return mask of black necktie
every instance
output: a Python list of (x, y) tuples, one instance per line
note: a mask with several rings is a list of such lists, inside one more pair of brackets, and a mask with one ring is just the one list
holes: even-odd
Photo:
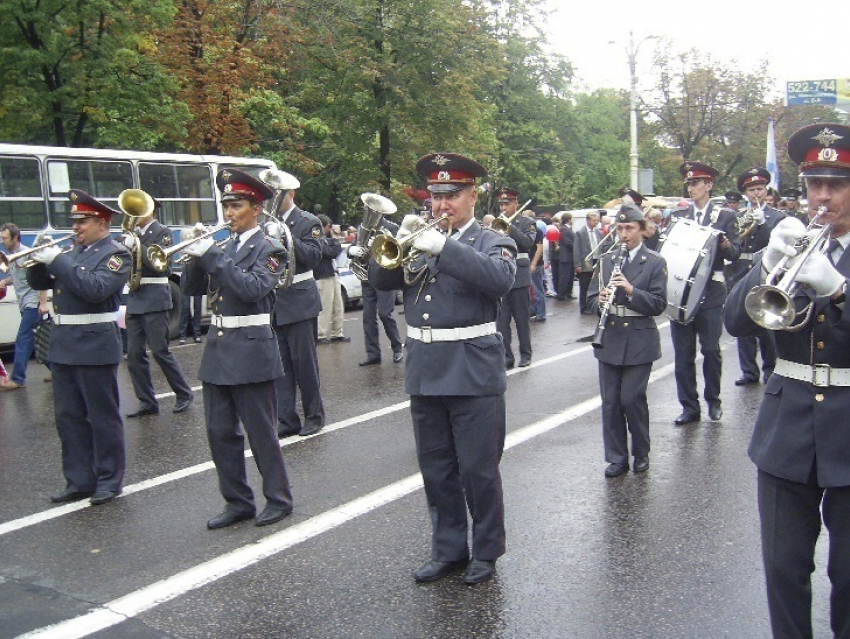
[(234, 257), (238, 251), (240, 243), (240, 237), (237, 235), (234, 240), (232, 244), (229, 253), (230, 257)]
[(840, 258), (841, 253), (839, 253), (838, 259), (833, 260), (833, 255), (836, 250), (842, 249), (841, 244), (836, 238), (831, 238), (828, 244), (827, 251), (827, 256), (832, 264), (835, 265)]

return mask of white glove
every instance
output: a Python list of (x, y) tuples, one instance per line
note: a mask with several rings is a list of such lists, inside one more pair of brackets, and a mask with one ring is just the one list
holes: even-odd
[(440, 255), (447, 241), (447, 236), (441, 233), (432, 227), (414, 238), (413, 243), (413, 247), (424, 252), (435, 256)]
[(50, 265), (58, 255), (63, 251), (59, 246), (49, 246), (38, 251), (32, 255), (32, 259), (46, 265)]
[(421, 219), (418, 215), (410, 214), (404, 217), (397, 233), (396, 238), (398, 241), (402, 241), (406, 237), (410, 235), (421, 226)]
[(348, 249), (348, 254), (349, 258), (353, 259), (360, 258), (366, 256), (369, 252), (367, 248), (357, 245), (351, 245)]
[(264, 231), (265, 235), (274, 239), (280, 240), (282, 235), (282, 231), (281, 226), (282, 222), (273, 221), (269, 221), (264, 224)]
[(180, 242), (182, 242), (191, 239), (196, 236), (193, 229), (183, 228), (180, 232)]
[(191, 237), (195, 237), (199, 236), (210, 230), (203, 224), (199, 222), (194, 225), (192, 229), (192, 233)]
[(139, 243), (139, 239), (135, 234), (131, 233), (124, 233), (121, 239), (122, 243), (126, 248), (132, 252), (136, 249)]
[(823, 253), (812, 253), (808, 259), (801, 265), (795, 281), (807, 285), (815, 291), (817, 295), (829, 297), (837, 293), (845, 283), (845, 277), (839, 273)]
[(770, 272), (784, 256), (795, 256), (797, 252), (794, 245), (806, 235), (806, 227), (800, 220), (789, 216), (780, 221), (771, 232), (769, 241), (762, 258), (762, 264)]
[(193, 257), (200, 257), (206, 253), (215, 243), (212, 238), (208, 237), (197, 241), (196, 242), (185, 247), (182, 251), (186, 254)]
[(766, 220), (764, 211), (760, 208), (754, 208), (752, 211), (752, 218), (756, 221), (757, 225), (761, 225), (765, 223)]

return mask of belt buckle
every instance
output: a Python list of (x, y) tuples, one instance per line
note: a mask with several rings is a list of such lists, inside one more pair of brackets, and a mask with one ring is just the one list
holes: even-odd
[(432, 328), (429, 326), (424, 326), (420, 328), (421, 340), (425, 344), (432, 343), (433, 339)]
[(213, 319), (213, 325), (218, 328), (223, 328), (223, 320), (222, 316), (218, 315), (216, 315)]
[(812, 384), (816, 387), (830, 387), (831, 366), (827, 364), (813, 364)]

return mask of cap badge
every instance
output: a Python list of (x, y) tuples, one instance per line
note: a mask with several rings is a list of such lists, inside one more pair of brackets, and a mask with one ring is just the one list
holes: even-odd
[(833, 162), (838, 160), (838, 153), (836, 149), (830, 148), (825, 148), (820, 150), (817, 157), (819, 161)]
[(442, 166), (448, 163), (450, 160), (444, 156), (438, 154), (433, 158), (432, 162), (438, 166)]
[(78, 194), (73, 192), (70, 194), (70, 198), (72, 201), (76, 201), (78, 198)]
[(221, 172), (221, 176), (223, 180), (228, 181), (231, 179), (232, 174), (229, 170), (225, 170)]
[(821, 145), (825, 147), (829, 147), (833, 143), (839, 140), (843, 139), (843, 137), (836, 134), (828, 128), (824, 128), (822, 131), (811, 139), (818, 141)]
[(690, 163), (686, 163), (684, 167), (686, 172), (691, 175), (693, 167)]
[(754, 176), (758, 174), (758, 169), (754, 168), (753, 168), (748, 171), (750, 174)]
[(451, 175), (449, 171), (439, 171), (437, 175), (437, 180), (441, 182), (446, 182), (450, 180), (451, 179)]
[(230, 183), (229, 183), (225, 185), (224, 192), (227, 193), (232, 191), (233, 189), (233, 185)]

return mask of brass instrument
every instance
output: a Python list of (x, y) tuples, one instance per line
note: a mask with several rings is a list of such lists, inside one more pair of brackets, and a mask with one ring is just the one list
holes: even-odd
[(403, 239), (399, 240), (389, 235), (379, 235), (375, 237), (370, 248), (370, 252), (372, 256), (383, 269), (395, 269), (405, 265), (418, 256), (419, 252), (411, 250), (413, 241), (418, 236), (449, 218), (448, 214), (444, 214), (438, 218), (428, 223), (420, 221), (417, 228)]
[[(44, 235), (39, 235), (32, 247), (13, 254), (0, 253), (0, 273), (8, 273), (10, 269), (11, 263), (19, 259), (35, 253), (44, 248), (57, 245), (64, 242), (75, 238), (76, 233), (71, 233), (52, 240), (40, 242)], [(36, 260), (31, 259), (24, 262), (21, 267), (28, 268), (38, 264)]]
[[(604, 348), (603, 343), (604, 334), (606, 323), (616, 291), (616, 289), (611, 291), (606, 300), (601, 307), (600, 317), (591, 343), (593, 347), (599, 349)], [(603, 287), (601, 282), (602, 276), (602, 268), (599, 269), (600, 291), (610, 287), (610, 283), (621, 274), (622, 264), (628, 251), (627, 242), (623, 242), (618, 245), (613, 260), (613, 268), (607, 284)]]
[(736, 218), (736, 228), (742, 241), (744, 240), (757, 229), (758, 223), (754, 214), (755, 209), (762, 213), (767, 202), (762, 203), (757, 201), (758, 202), (755, 208), (750, 205), (741, 216)]
[(296, 255), (292, 236), (287, 224), (278, 219), (276, 216), (264, 210), (262, 214), (270, 220), (264, 224), (263, 228), (265, 235), (279, 241), (283, 246), (286, 252), (287, 262), (287, 267), (281, 275), (276, 288), (283, 290), (287, 289), (291, 284), (296, 271)]
[[(172, 260), (172, 263), (176, 265), (184, 265), (195, 257), (185, 253), (177, 257)], [(223, 248), (225, 244), (231, 240), (231, 237), (227, 237), (214, 243), (218, 248)]]
[[(159, 272), (165, 272), (168, 268), (168, 263), (170, 256), (184, 249), (188, 246), (198, 241), (209, 237), (223, 230), (229, 230), (232, 224), (228, 221), (194, 237), (167, 248), (163, 248), (157, 245), (150, 246), (147, 250), (147, 258), (153, 268)], [(182, 261), (184, 262), (188, 259), (188, 257)]]
[(376, 193), (362, 193), (360, 198), (364, 206), (363, 220), (358, 228), (355, 246), (367, 249), (364, 255), (353, 257), (350, 262), (351, 271), (362, 281), (366, 281), (368, 275), (367, 270), (371, 254), (369, 250), (376, 236), (387, 233), (379, 228), (384, 215), (393, 215), (397, 210), (397, 206), (389, 199)]
[[(124, 215), (122, 223), (123, 236), (129, 235), (136, 236), (135, 232), (138, 226), (139, 220), (151, 216), (156, 207), (156, 203), (150, 195), (141, 189), (126, 189), (119, 194), (117, 204)], [(131, 251), (131, 270), (128, 282), (128, 287), (131, 292), (138, 289), (141, 283), (143, 262), (140, 242), (136, 242), (136, 248)]]
[(529, 199), (509, 217), (506, 217), (502, 214), (491, 223), (490, 228), (498, 232), (503, 235), (507, 235), (510, 227), (513, 222), (532, 201), (534, 199)]
[[(754, 287), (745, 297), (745, 309), (752, 320), (760, 326), (769, 330), (784, 330), (793, 332), (805, 327), (814, 309), (814, 302), (810, 301), (802, 313), (797, 313), (793, 299), (800, 286), (796, 279), (801, 268), (813, 252), (825, 252), (831, 232), (831, 224), (820, 225), (819, 220), (828, 210), (822, 205), (807, 227), (806, 234), (794, 247), (797, 251), (796, 257), (784, 256), (769, 273), (764, 284)], [(797, 317), (802, 314), (804, 319), (796, 323)], [(796, 260), (789, 268), (787, 264), (792, 259)], [(818, 231), (814, 236), (808, 236), (811, 231)]]

